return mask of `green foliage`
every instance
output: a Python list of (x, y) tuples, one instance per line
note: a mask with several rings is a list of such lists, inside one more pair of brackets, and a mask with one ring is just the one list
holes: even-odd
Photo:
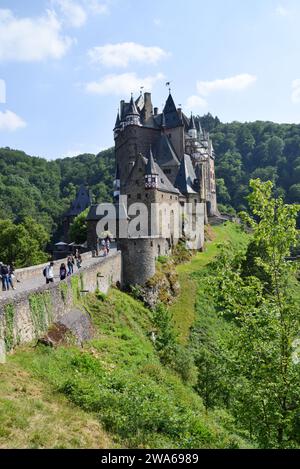
[(26, 266), (39, 264), (47, 261), (48, 257), (44, 251), (49, 238), (49, 236), (43, 226), (37, 223), (31, 217), (26, 217), (22, 223), (18, 224), (13, 223), (11, 220), (0, 220), (0, 255), (2, 262), (12, 264), (16, 267), (26, 267)]
[(66, 281), (61, 281), (59, 285), (59, 289), (61, 293), (61, 297), (62, 297), (64, 303), (66, 304), (68, 295), (68, 283), (67, 285)]
[(73, 222), (70, 226), (69, 233), (70, 239), (76, 243), (77, 243), (81, 244), (85, 242), (87, 238), (87, 227), (86, 218), (88, 214), (89, 210), (89, 208), (85, 210), (76, 217)]
[(35, 329), (36, 335), (40, 334), (41, 332), (45, 332), (51, 323), (53, 319), (53, 311), (51, 299), (51, 296), (49, 292), (39, 293), (33, 294), (29, 296), (29, 302), (32, 319)]
[[(223, 428), (219, 416), (215, 418), (214, 412), (205, 412), (200, 398), (191, 387), (184, 384), (169, 368), (162, 365), (153, 344), (149, 339), (149, 331), (153, 327), (151, 313), (139, 303), (127, 295), (113, 288), (107, 296), (99, 301), (95, 295), (87, 295), (83, 301), (93, 321), (97, 337), (85, 344), (83, 350), (70, 346), (51, 348), (39, 346), (33, 351), (17, 352), (10, 360), (19, 363), (37, 379), (50, 384), (57, 391), (63, 394), (76, 406), (96, 416), (113, 437), (119, 447), (182, 448), (210, 448), (241, 447), (246, 446), (245, 442), (233, 432)], [(168, 324), (168, 320), (160, 319), (160, 325)]]
[[(212, 285), (213, 298), (212, 313), (219, 313), (213, 322), (222, 326), (208, 332), (206, 352), (194, 341), (195, 361), (199, 368), (199, 377), (204, 368), (206, 374), (206, 380), (201, 377), (197, 387), (207, 406), (226, 406), (259, 446), (265, 448), (287, 448), (298, 447), (300, 443), (298, 430), (300, 398), (299, 387), (300, 373), (299, 362), (295, 354), (295, 343), (299, 335), (299, 317), (300, 289), (295, 278), (296, 265), (286, 260), (297, 240), (296, 219), (299, 206), (286, 205), (281, 198), (272, 198), (272, 183), (254, 180), (250, 183), (252, 191), (248, 202), (254, 217), (241, 213), (244, 222), (251, 226), (253, 231), (252, 239), (246, 250), (238, 254), (228, 247), (223, 247), (217, 259), (211, 266), (207, 281)], [(202, 328), (195, 331), (197, 340), (201, 340)]]
[(250, 123), (243, 123), (235, 122), (224, 124), (210, 115), (201, 117), (202, 127), (210, 133), (217, 156), (215, 163), (216, 169), (218, 200), (223, 206), (230, 206), (237, 210), (243, 210), (248, 207), (246, 198), (249, 193), (249, 183), (250, 179), (260, 178), (263, 182), (269, 180), (273, 182), (277, 191), (279, 190), (287, 203), (300, 202), (300, 192), (298, 187), (300, 183), (300, 133), (299, 126), (294, 124), (280, 124), (258, 121)]
[(4, 338), (6, 350), (8, 352), (13, 348), (14, 342), (14, 317), (15, 313), (14, 304), (8, 304), (4, 306), (5, 318), (5, 334)]
[(80, 299), (80, 279), (78, 275), (75, 275), (71, 277), (71, 284), (73, 299), (74, 304), (76, 304)]
[(154, 312), (153, 318), (154, 324), (157, 329), (157, 335), (155, 341), (155, 346), (159, 354), (160, 359), (162, 363), (169, 366), (180, 375), (184, 382), (194, 382), (195, 378), (195, 371), (193, 359), (188, 349), (180, 344), (179, 344), (177, 335), (174, 326), (173, 316), (164, 304), (160, 303)]
[(184, 242), (180, 241), (174, 248), (172, 254), (172, 258), (176, 265), (190, 260), (192, 256), (192, 252), (187, 248)]
[(6, 148), (0, 148), (0, 219), (8, 219), (18, 224), (23, 221), (25, 217), (30, 217), (45, 228), (46, 232), (50, 234), (56, 240), (60, 237), (62, 230), (62, 216), (67, 210), (74, 199), (78, 188), (82, 184), (88, 185), (96, 201), (110, 201), (114, 169), (113, 148), (103, 151), (97, 155), (85, 154), (70, 158), (59, 159), (55, 161), (48, 161), (42, 158), (32, 157), (23, 152)]

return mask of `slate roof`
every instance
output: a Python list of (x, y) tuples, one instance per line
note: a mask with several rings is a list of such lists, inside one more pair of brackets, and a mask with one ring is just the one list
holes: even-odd
[(139, 115), (139, 113), (136, 107), (135, 103), (133, 99), (133, 96), (131, 96), (131, 97), (126, 114), (127, 115)]
[(69, 217), (70, 216), (76, 216), (78, 215), (91, 205), (91, 197), (88, 189), (83, 185), (81, 185), (78, 191), (75, 199), (72, 203), (70, 209), (66, 212), (65, 216)]
[(157, 166), (154, 161), (154, 158), (152, 152), (151, 145), (150, 147), (149, 155), (148, 160), (145, 169), (145, 174), (150, 175), (154, 175), (158, 174), (157, 171)]
[(154, 153), (157, 161), (161, 167), (171, 166), (175, 166), (179, 167), (180, 163), (172, 144), (166, 134), (162, 134), (156, 146), (155, 145)]
[(191, 113), (191, 115), (189, 123), (189, 130), (191, 130), (196, 129), (194, 117)]
[(194, 181), (196, 177), (192, 162), (190, 156), (185, 153), (182, 159), (180, 166), (175, 182), (175, 187), (179, 189), (182, 194), (194, 194), (198, 193), (194, 190)]
[(175, 194), (180, 195), (180, 193), (178, 189), (173, 185), (164, 173), (163, 171), (157, 163), (155, 163), (156, 165), (158, 177), (158, 185), (157, 189), (164, 192), (174, 193)]
[(171, 93), (170, 93), (167, 99), (163, 112), (165, 116), (166, 126), (168, 128), (178, 127), (178, 126), (182, 125), (182, 122), (178, 115), (178, 113), (173, 99)]
[(114, 128), (116, 129), (117, 128), (120, 126), (120, 119), (119, 112), (118, 112)]

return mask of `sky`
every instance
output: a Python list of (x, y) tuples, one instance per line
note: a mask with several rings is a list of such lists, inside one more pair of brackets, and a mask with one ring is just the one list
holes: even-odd
[(218, 116), (222, 122), (266, 120), (300, 123), (300, 0), (54, 0), (0, 0), (0, 146), (23, 150), (29, 154), (52, 159), (86, 153), (96, 153), (113, 145), (113, 130), (120, 99), (129, 100), (131, 93), (137, 98), (141, 90), (152, 92), (152, 103), (161, 110), (168, 95), (168, 81), (176, 105), (181, 105), (185, 113), (204, 114), (208, 112)]

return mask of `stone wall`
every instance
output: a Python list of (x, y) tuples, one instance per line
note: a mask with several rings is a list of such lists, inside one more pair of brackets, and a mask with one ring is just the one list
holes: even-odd
[(6, 353), (12, 350), (18, 345), (24, 344), (36, 339), (44, 333), (52, 323), (57, 321), (70, 311), (87, 291), (94, 292), (97, 288), (102, 292), (106, 293), (111, 285), (122, 281), (121, 264), (121, 253), (118, 251), (105, 258), (101, 258), (101, 262), (82, 269), (79, 273), (69, 277), (64, 281), (42, 286), (27, 292), (23, 292), (15, 295), (13, 299), (8, 298), (0, 303), (0, 363), (5, 361), (5, 357)]
[[(50, 264), (49, 263), (49, 262), (46, 263), (37, 265), (19, 269), (16, 269), (15, 274), (17, 279), (21, 281), (25, 281), (32, 278), (39, 276), (42, 276), (43, 268)], [(63, 262), (67, 263), (67, 258), (63, 259), (62, 259), (55, 261), (54, 262), (54, 266), (59, 266)], [(91, 257), (91, 252), (86, 252), (88, 253), (82, 253), (81, 256), (83, 260), (88, 258)]]
[(122, 277), (124, 280), (124, 286), (135, 285), (135, 284), (144, 285), (150, 277), (151, 278), (155, 273), (155, 261), (159, 255), (165, 255), (169, 253), (169, 247), (166, 239), (162, 238), (129, 238), (127, 239), (123, 239), (119, 241), (119, 245), (122, 251)]

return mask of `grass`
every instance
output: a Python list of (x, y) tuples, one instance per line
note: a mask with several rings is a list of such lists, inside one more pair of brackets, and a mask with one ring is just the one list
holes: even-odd
[(54, 392), (52, 386), (38, 379), (22, 365), (22, 349), (17, 352), (18, 360), (14, 361), (10, 360), (8, 364), (0, 368), (1, 391), (0, 396), (0, 448), (98, 448), (111, 447), (113, 443), (112, 438), (105, 432), (97, 419), (92, 415), (85, 412), (71, 403), (61, 394)]
[(239, 226), (233, 223), (228, 222), (222, 225), (214, 227), (213, 230), (215, 237), (212, 241), (206, 243), (204, 252), (200, 252), (195, 255), (190, 262), (178, 265), (177, 270), (179, 277), (179, 281), (181, 288), (181, 292), (178, 298), (170, 308), (173, 317), (176, 330), (179, 335), (180, 342), (184, 344), (188, 341), (190, 329), (195, 320), (195, 305), (198, 287), (196, 281), (192, 276), (192, 274), (202, 269), (217, 255), (219, 244), (229, 241), (233, 243), (237, 247), (244, 244), (247, 239), (247, 235), (241, 231)]
[[(8, 356), (8, 363), (0, 369), (1, 390), (0, 395), (0, 447), (29, 448), (61, 447), (70, 448), (100, 447), (189, 448), (226, 448), (247, 447), (247, 443), (238, 435), (233, 427), (226, 424), (231, 418), (224, 412), (206, 411), (199, 395), (170, 368), (163, 366), (151, 338), (153, 327), (153, 313), (130, 296), (112, 288), (108, 294), (89, 294), (81, 300), (92, 319), (96, 335), (81, 348), (69, 345), (52, 348), (41, 346), (20, 348)], [(182, 293), (177, 304), (177, 320), (181, 325), (182, 338), (187, 334), (194, 315), (195, 296), (191, 290), (191, 275), (204, 266), (216, 255), (218, 242), (228, 239), (240, 240), (241, 236), (236, 227), (231, 225), (215, 228), (216, 239), (208, 245), (204, 253), (196, 255), (189, 263), (177, 267), (182, 283)]]
[[(224, 428), (217, 415), (204, 409), (201, 398), (170, 369), (162, 365), (149, 336), (152, 326), (151, 312), (140, 303), (126, 294), (112, 288), (107, 296), (99, 298), (95, 295), (86, 295), (85, 305), (93, 319), (96, 334), (93, 340), (85, 344), (83, 350), (73, 346), (50, 348), (43, 346), (22, 348), (9, 356), (7, 365), (1, 369), (5, 392), (1, 390), (2, 408), (0, 415), (0, 428), (5, 429), (0, 439), (2, 447), (72, 447), (76, 448), (102, 446), (161, 448), (216, 448), (245, 447), (244, 441), (233, 432)], [(13, 389), (17, 389), (14, 399)]]

